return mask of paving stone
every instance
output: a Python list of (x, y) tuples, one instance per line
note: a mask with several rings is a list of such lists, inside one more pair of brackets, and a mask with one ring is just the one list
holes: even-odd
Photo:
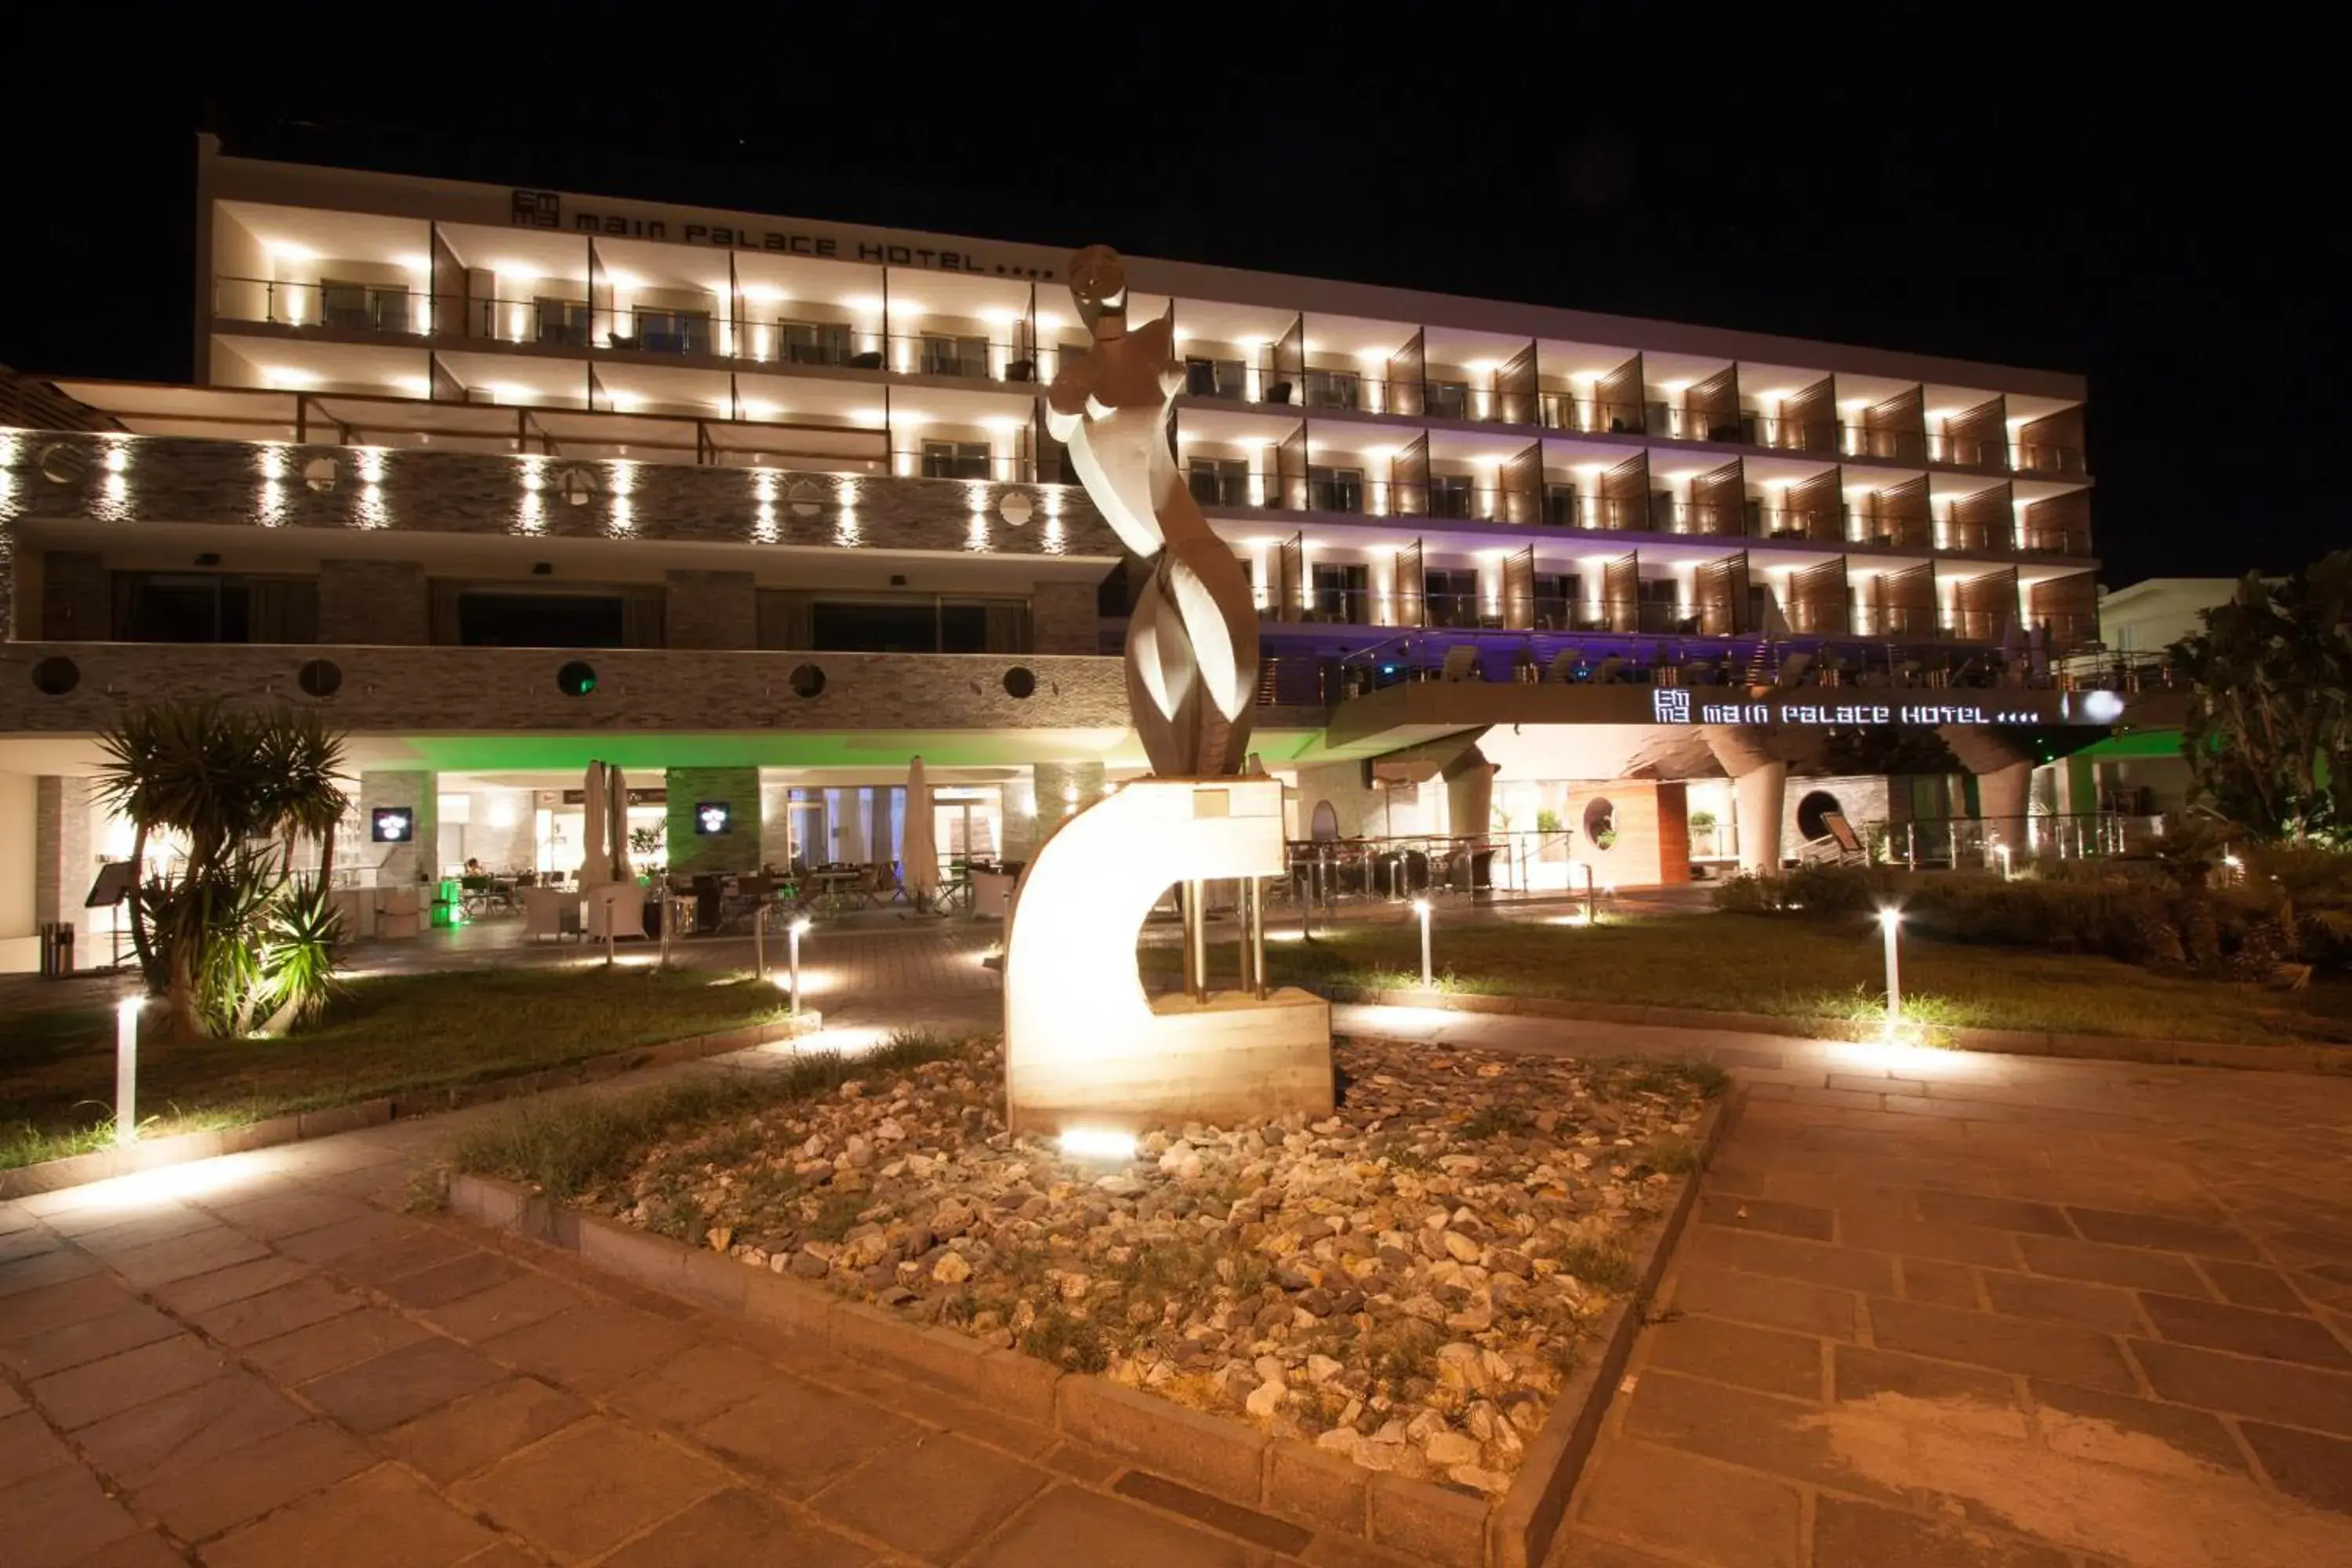
[(675, 1445), (600, 1415), (592, 1415), (452, 1488), (452, 1497), (561, 1559), (592, 1557), (727, 1486), (730, 1478), (721, 1468)]
[[(884, 1450), (813, 1499), (812, 1507), (855, 1530), (928, 1562), (944, 1563), (955, 1557), (1026, 1502), (1052, 1479), (1047, 1472), (950, 1434), (925, 1434)], [(908, 1508), (909, 1498), (920, 1498), (921, 1507)]]
[(479, 1255), (479, 1249), (460, 1237), (435, 1229), (419, 1229), (406, 1235), (341, 1252), (326, 1265), (347, 1280), (374, 1287), (450, 1262)]
[(426, 1338), (428, 1331), (406, 1319), (377, 1308), (362, 1307), (247, 1347), (239, 1352), (242, 1357), (284, 1384), (296, 1384)]
[(2260, 1254), (2252, 1242), (2241, 1232), (2225, 1226), (2168, 1217), (2086, 1207), (2069, 1207), (2066, 1211), (2082, 1235), (2088, 1240), (2108, 1244), (2161, 1249), (2226, 1259), (2258, 1260)]
[(412, 1310), (423, 1310), (450, 1303), (521, 1276), (520, 1267), (496, 1254), (473, 1250), (422, 1270), (382, 1282), (377, 1287), (384, 1295)]
[(88, 1555), (75, 1559), (70, 1568), (185, 1568), (187, 1560), (182, 1552), (156, 1533), (145, 1531), (114, 1541)]
[(110, 1261), (114, 1257), (161, 1242), (218, 1228), (218, 1221), (209, 1213), (183, 1204), (172, 1203), (142, 1207), (94, 1207), (79, 1215), (60, 1216), (53, 1227), (84, 1250)]
[(696, 1345), (622, 1384), (605, 1396), (609, 1405), (649, 1422), (681, 1428), (690, 1427), (757, 1394), (781, 1375), (773, 1366), (742, 1350), (724, 1345)]
[(1964, 1310), (1979, 1310), (1982, 1305), (1972, 1270), (1965, 1265), (1914, 1257), (1897, 1258), (1901, 1298)]
[(0, 1365), (29, 1381), (169, 1337), (180, 1331), (178, 1324), (166, 1315), (127, 1299), (120, 1310), (67, 1323), (0, 1346)]
[(376, 1464), (376, 1457), (339, 1428), (312, 1420), (134, 1489), (138, 1506), (184, 1540), (202, 1541), (269, 1511)]
[(289, 1283), (194, 1314), (190, 1321), (210, 1336), (236, 1348), (252, 1345), (361, 1308), (365, 1302), (319, 1274), (307, 1274)]
[(114, 1542), (134, 1535), (138, 1527), (130, 1514), (104, 1492), (88, 1471), (77, 1465), (47, 1469), (0, 1491), (0, 1521), (5, 1521), (7, 1568), (64, 1568)]
[(1825, 1242), (1834, 1239), (1836, 1217), (1830, 1210), (1801, 1205), (1723, 1194), (1708, 1194), (1701, 1198), (1698, 1217), (1702, 1223)]
[(2161, 1397), (2189, 1405), (2352, 1437), (2352, 1376), (2291, 1363), (2245, 1357), (2189, 1346), (2136, 1339), (2127, 1342), (2131, 1352)]
[(93, 1461), (118, 1480), (135, 1485), (191, 1467), (293, 1426), (302, 1419), (301, 1412), (272, 1387), (238, 1369), (136, 1406), (79, 1432), (76, 1439)]
[[(2130, 1465), (2140, 1462), (2131, 1448), (2107, 1440), (2110, 1428), (2154, 1438), (2188, 1459), (2239, 1473), (2247, 1468), (2242, 1453), (2219, 1418), (2198, 1409), (2032, 1378), (2028, 1387), (2040, 1410), (2039, 1422), (2044, 1440), (2056, 1452), (2105, 1462)], [(2160, 1456), (2148, 1456), (2146, 1467), (2177, 1474), (2176, 1468)]]
[(1260, 1568), (1263, 1559), (1258, 1549), (1170, 1519), (1131, 1501), (1058, 1485), (1045, 1492), (969, 1560), (970, 1568), (1032, 1568), (1035, 1563), (1116, 1563), (1128, 1568)]
[(1994, 1312), (2051, 1321), (2080, 1323), (2115, 1332), (2144, 1332), (2146, 1324), (2130, 1294), (2114, 1287), (2000, 1270), (1985, 1270), (1980, 1277)]
[(1990, 1314), (1961, 1311), (1921, 1303), (1888, 1301), (1873, 1303), (1872, 1317), (1874, 1342), (1882, 1347), (2120, 1392), (2136, 1392), (2139, 1384), (2112, 1338), (2063, 1325), (2022, 1322)]
[(685, 1349), (696, 1337), (688, 1328), (625, 1308), (590, 1302), (481, 1342), (482, 1351), (501, 1362), (586, 1394), (597, 1394)]
[(440, 1306), (424, 1310), (422, 1314), (444, 1331), (462, 1340), (478, 1343), (587, 1303), (592, 1299), (580, 1290), (536, 1272), (524, 1272), (520, 1276)]
[(1603, 1540), (1576, 1529), (1557, 1536), (1551, 1553), (1545, 1561), (1545, 1568), (1683, 1568), (1681, 1563), (1628, 1546)]
[(472, 1473), (589, 1414), (590, 1406), (574, 1394), (528, 1377), (513, 1377), (471, 1394), (380, 1435), (379, 1444), (442, 1484)]
[(228, 1365), (219, 1353), (191, 1335), (181, 1334), (53, 1375), (31, 1384), (35, 1402), (59, 1427), (71, 1431), (223, 1374)]
[(857, 1399), (791, 1379), (696, 1427), (695, 1438), (733, 1462), (758, 1473), (788, 1496), (805, 1498), (886, 1447), (910, 1436), (914, 1428), (906, 1419)]
[(327, 1263), (364, 1249), (389, 1247), (421, 1233), (423, 1228), (415, 1222), (363, 1207), (358, 1215), (287, 1237), (277, 1244), (278, 1251), (313, 1264)]
[(1841, 1215), (1839, 1239), (1850, 1246), (1944, 1261), (2012, 1268), (2019, 1267), (2015, 1238), (2011, 1233), (1983, 1229), (1972, 1226), (1917, 1221), (1865, 1215)]
[(72, 1451), (60, 1442), (39, 1415), (27, 1409), (0, 1419), (0, 1489), (5, 1489), (47, 1470), (77, 1462)]
[(1692, 1226), (1685, 1238), (1686, 1260), (1723, 1268), (1738, 1269), (1858, 1291), (1890, 1294), (1894, 1286), (1893, 1259), (1886, 1255), (1714, 1226)]
[(2158, 1334), (2169, 1341), (2273, 1359), (2336, 1368), (2352, 1368), (2352, 1354), (2315, 1319), (2145, 1292), (2139, 1298)]
[(312, 1273), (311, 1266), (298, 1259), (273, 1255), (154, 1287), (150, 1293), (164, 1310), (187, 1317), (270, 1290)]
[(500, 1380), (502, 1368), (482, 1353), (448, 1340), (428, 1337), (301, 1384), (301, 1393), (317, 1407), (362, 1436), (400, 1425)]
[(2241, 1430), (2266, 1474), (2282, 1491), (2334, 1512), (2352, 1515), (2352, 1441), (2250, 1421), (2241, 1424)]
[(1713, 1319), (1686, 1317), (1659, 1325), (1651, 1331), (1647, 1365), (1811, 1401), (1823, 1397), (1821, 1341)]
[[(1835, 1348), (1833, 1371), (1834, 1398), (1842, 1403), (1866, 1399), (1880, 1394), (1893, 1394), (1923, 1400), (1971, 1400), (1990, 1410), (2007, 1412), (2017, 1405), (2013, 1379), (2000, 1373), (1882, 1349), (1843, 1345)], [(2004, 1419), (1997, 1425), (2022, 1438), (2028, 1428), (2021, 1412), (2012, 1421)]]
[(336, 1568), (446, 1568), (491, 1544), (494, 1538), (478, 1523), (457, 1510), (396, 1466), (382, 1465), (347, 1479), (224, 1536), (204, 1551), (206, 1568), (287, 1568), (293, 1564), (332, 1564)]
[(261, 1243), (228, 1226), (215, 1224), (200, 1230), (105, 1257), (105, 1266), (138, 1288), (148, 1289), (187, 1277), (208, 1273), (268, 1256), (269, 1250)]
[(1127, 1464), (1122, 1458), (1085, 1444), (1063, 1441), (1055, 1443), (1040, 1458), (1040, 1462), (1058, 1474), (1092, 1485), (1105, 1484)]
[(1675, 1310), (1847, 1341), (1855, 1335), (1854, 1296), (1847, 1291), (1763, 1276), (1693, 1265), (1677, 1268), (1672, 1300)]
[(225, 1222), (262, 1240), (271, 1241), (342, 1223), (380, 1217), (363, 1203), (346, 1197), (319, 1193), (278, 1193), (218, 1209)]
[(2060, 1209), (2045, 1204), (1960, 1193), (1928, 1190), (1919, 1192), (1916, 1200), (1918, 1218), (1930, 1223), (2072, 1237), (2075, 1233)]
[(98, 1275), (100, 1268), (94, 1259), (73, 1250), (58, 1247), (0, 1265), (0, 1300), (52, 1285)]
[(1825, 1494), (1816, 1501), (1812, 1568), (2070, 1568), (2074, 1559), (2058, 1549), (1950, 1521), (1936, 1521)]
[(708, 1497), (605, 1560), (604, 1568), (741, 1568), (750, 1563), (792, 1564), (793, 1568), (857, 1568), (875, 1560), (869, 1548), (785, 1513), (776, 1503), (750, 1491), (736, 1488)]
[(1724, 1568), (1794, 1568), (1799, 1562), (1800, 1497), (1796, 1489), (1774, 1479), (1712, 1465), (1668, 1448), (1629, 1442), (1612, 1449), (1580, 1488), (1580, 1521), (1591, 1530), (1664, 1545)]
[[(36, 1336), (119, 1312), (139, 1304), (135, 1296), (118, 1282), (95, 1272), (59, 1282), (41, 1285), (0, 1298), (0, 1345), (14, 1344)], [(5, 1279), (6, 1270), (0, 1268), (0, 1279)]]
[(2208, 1294), (2201, 1276), (2188, 1258), (2166, 1253), (2029, 1236), (2017, 1238), (2027, 1267), (2041, 1274), (2191, 1296)]
[(1640, 1375), (1624, 1415), (1623, 1436), (1644, 1443), (1798, 1479), (1839, 1486), (1853, 1491), (1900, 1500), (1894, 1492), (1859, 1477), (1835, 1458), (1829, 1434), (1819, 1423), (1820, 1406), (1685, 1378), (1673, 1373), (1651, 1372)]
[(2239, 1306), (2300, 1313), (2308, 1308), (2284, 1277), (2263, 1266), (2201, 1258), (2198, 1266), (2226, 1300)]

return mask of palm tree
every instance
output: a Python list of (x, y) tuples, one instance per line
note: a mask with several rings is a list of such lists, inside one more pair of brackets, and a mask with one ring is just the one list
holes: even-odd
[(309, 715), (242, 713), (208, 702), (166, 704), (131, 710), (100, 741), (107, 758), (97, 777), (99, 796), (135, 824), (134, 858), (142, 864), (148, 839), (160, 831), (182, 836), (186, 856), (175, 876), (151, 881), (133, 903), (133, 937), (150, 983), (167, 992), (173, 1038), (187, 1042), (249, 1021), (268, 976), (256, 953), (258, 929), (286, 898), (295, 836), (307, 832), (321, 839), (323, 864), (346, 799), (332, 780), (342, 765), (342, 741)]

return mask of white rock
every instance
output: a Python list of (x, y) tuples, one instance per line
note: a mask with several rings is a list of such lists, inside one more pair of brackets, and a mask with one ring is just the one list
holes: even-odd
[(1362, 1436), (1350, 1426), (1342, 1425), (1319, 1434), (1315, 1440), (1315, 1447), (1341, 1454), (1352, 1459), (1360, 1458), (1360, 1452), (1366, 1445)]
[(1318, 1353), (1310, 1353), (1307, 1360), (1306, 1366), (1309, 1380), (1318, 1384), (1328, 1383), (1344, 1370), (1342, 1363), (1333, 1358)]
[(933, 1279), (943, 1284), (959, 1284), (971, 1279), (972, 1273), (971, 1266), (962, 1254), (952, 1250), (940, 1257), (933, 1266), (931, 1272)]
[(1251, 1392), (1244, 1402), (1246, 1411), (1251, 1416), (1262, 1419), (1271, 1418), (1280, 1407), (1288, 1392), (1286, 1385), (1278, 1382), (1267, 1382), (1260, 1384)]
[(1475, 1464), (1481, 1457), (1480, 1446), (1468, 1436), (1446, 1429), (1432, 1435), (1423, 1445), (1423, 1455), (1433, 1465), (1444, 1468)]

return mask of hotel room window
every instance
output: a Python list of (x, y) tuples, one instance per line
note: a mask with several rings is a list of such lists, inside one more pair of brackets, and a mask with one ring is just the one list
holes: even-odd
[(1323, 466), (1310, 466), (1308, 469), (1308, 510), (1357, 513), (1363, 511), (1363, 471), (1360, 468), (1343, 468)]
[(404, 286), (382, 286), (329, 279), (320, 283), (322, 324), (339, 330), (407, 333), (412, 330), (409, 290)]
[(922, 477), (935, 479), (985, 479), (991, 478), (992, 450), (988, 442), (962, 442), (925, 440), (922, 448)]
[(708, 311), (641, 308), (633, 310), (637, 347), (649, 352), (707, 355), (710, 351), (710, 317)]
[(1425, 406), (1428, 416), (1452, 420), (1466, 420), (1469, 416), (1468, 385), (1465, 381), (1430, 381), (1425, 384)]
[(1308, 369), (1305, 374), (1305, 395), (1307, 406), (1313, 407), (1355, 409), (1360, 406), (1360, 377), (1354, 372)]
[(537, 327), (536, 339), (538, 342), (579, 348), (586, 348), (590, 340), (592, 309), (588, 302), (542, 297), (534, 301)]
[(795, 364), (844, 365), (855, 353), (851, 327), (845, 323), (780, 321), (778, 324), (785, 360)]
[(1477, 571), (1471, 569), (1427, 569), (1423, 573), (1424, 624), (1432, 627), (1474, 627), (1480, 625)]
[(1462, 520), (1473, 517), (1473, 479), (1466, 475), (1432, 475), (1430, 480), (1430, 515), (1439, 518)]
[(1245, 364), (1241, 360), (1217, 360), (1194, 357), (1186, 359), (1186, 392), (1191, 395), (1238, 401), (1245, 396)]
[(1206, 506), (1234, 507), (1248, 505), (1248, 464), (1245, 460), (1196, 456), (1188, 460), (1188, 483), (1194, 500)]
[(988, 340), (983, 336), (955, 336), (926, 333), (921, 340), (921, 374), (985, 379), (988, 375)]

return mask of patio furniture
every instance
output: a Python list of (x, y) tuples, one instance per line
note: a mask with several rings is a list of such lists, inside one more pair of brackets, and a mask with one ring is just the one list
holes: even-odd
[(579, 895), (555, 887), (534, 887), (522, 889), (520, 895), (525, 920), (525, 940), (535, 941), (544, 937), (562, 938), (567, 935), (577, 939), (584, 933)]
[(1459, 682), (1481, 679), (1477, 661), (1477, 648), (1469, 645), (1458, 645), (1447, 650), (1440, 671), (1440, 680), (1446, 682)]

